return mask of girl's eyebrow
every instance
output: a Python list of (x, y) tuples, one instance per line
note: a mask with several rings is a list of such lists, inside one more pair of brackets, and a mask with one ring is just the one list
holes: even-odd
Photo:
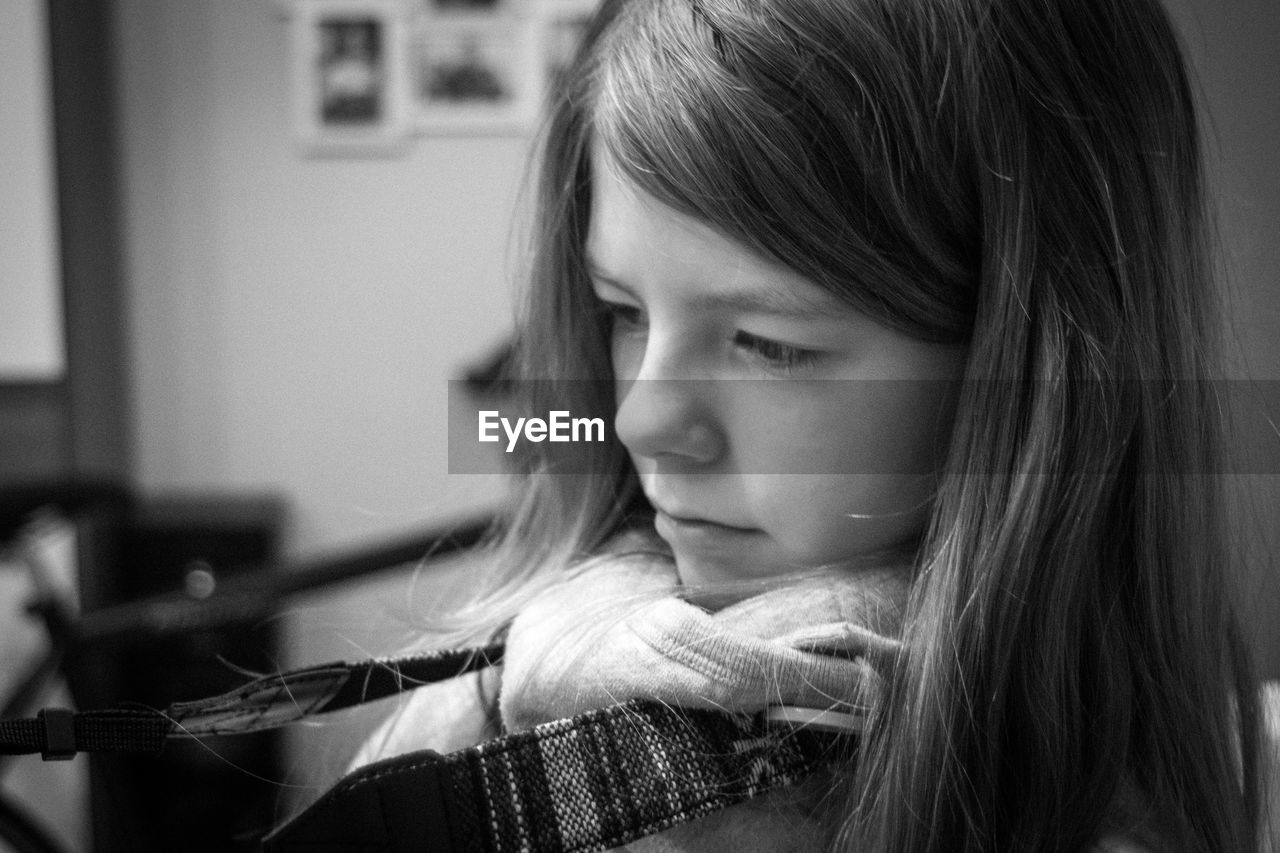
[[(757, 289), (729, 289), (693, 295), (688, 301), (693, 308), (736, 311), (745, 313), (774, 315), (805, 322), (828, 320), (844, 315), (855, 314), (855, 310), (814, 288), (815, 295), (782, 289), (761, 288)], [(638, 302), (643, 302), (633, 288), (601, 269), (592, 259), (588, 258), (585, 264), (588, 275), (592, 280), (616, 289)]]

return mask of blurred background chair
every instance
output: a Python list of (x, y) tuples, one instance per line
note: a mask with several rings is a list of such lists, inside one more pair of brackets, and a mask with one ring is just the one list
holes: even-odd
[[(477, 516), (325, 558), (284, 563), (278, 554), (285, 502), (270, 495), (208, 496), (139, 500), (123, 488), (107, 483), (68, 482), (0, 489), (0, 539), (6, 546), (0, 602), (27, 619), (7, 620), (0, 642), (10, 678), (0, 682), (2, 718), (29, 716), (43, 706), (69, 704), (81, 709), (136, 703), (155, 707), (223, 692), (245, 681), (247, 672), (274, 672), (281, 663), (276, 615), (290, 597), (456, 553), (477, 543), (492, 519)], [(32, 759), (0, 759), (0, 839), (19, 851), (221, 851), (256, 848), (256, 839), (279, 818), (280, 791), (288, 775), (279, 731), (170, 744), (160, 757), (98, 754), (51, 766)], [(37, 777), (31, 784), (14, 782), (19, 775)]]

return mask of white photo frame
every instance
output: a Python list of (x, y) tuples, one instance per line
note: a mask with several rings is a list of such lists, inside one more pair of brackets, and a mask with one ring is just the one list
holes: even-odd
[(538, 33), (535, 18), (508, 12), (513, 0), (497, 0), (492, 7), (500, 12), (476, 11), (477, 5), (427, 0), (435, 12), (416, 16), (412, 23), (408, 50), (412, 122), (421, 133), (524, 133), (533, 125), (539, 110), (543, 88), (538, 59)]
[(291, 19), (291, 47), (293, 60), (294, 120), (296, 138), (306, 153), (317, 155), (383, 155), (400, 153), (405, 149), (409, 127), (405, 45), (406, 18), (401, 0), (294, 0)]

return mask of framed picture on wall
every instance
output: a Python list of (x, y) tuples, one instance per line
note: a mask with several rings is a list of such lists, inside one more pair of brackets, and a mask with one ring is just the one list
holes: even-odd
[(519, 133), (527, 130), (536, 118), (543, 89), (537, 60), (538, 44), (536, 20), (518, 0), (421, 0), (411, 25), (408, 50), (413, 124), (418, 131), (429, 133)]
[(296, 0), (292, 7), (291, 32), (296, 137), (308, 154), (388, 154), (403, 151), (409, 130), (405, 41), (406, 21), (401, 0)]

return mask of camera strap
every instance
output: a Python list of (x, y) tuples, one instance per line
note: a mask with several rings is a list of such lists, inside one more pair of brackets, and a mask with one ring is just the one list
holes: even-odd
[(231, 691), (205, 699), (175, 703), (163, 711), (140, 707), (72, 712), (64, 708), (46, 708), (32, 718), (0, 720), (0, 756), (40, 753), (45, 760), (71, 759), (76, 753), (102, 751), (160, 753), (169, 739), (246, 733), (277, 728), (300, 720), (388, 697), (423, 685), (443, 681), (496, 664), (502, 659), (503, 646), (494, 645), (385, 660), (372, 659), (353, 663), (333, 662), (257, 678)]
[[(845, 720), (831, 728), (791, 708), (756, 714), (732, 714), (635, 700), (537, 726), (446, 755), (425, 749), (370, 764), (346, 776), (317, 801), (264, 839), (267, 851), (381, 850), (392, 851), (583, 853), (606, 850), (793, 783), (851, 753), (856, 726)], [(47, 760), (69, 758), (79, 751), (161, 752), (167, 739), (261, 731), (378, 699), (485, 668), (501, 661), (502, 645), (394, 659), (327, 664), (259, 678), (220, 696), (172, 705), (163, 712), (137, 708), (80, 712), (47, 708), (34, 718), (0, 721), (0, 754), (41, 753)]]

